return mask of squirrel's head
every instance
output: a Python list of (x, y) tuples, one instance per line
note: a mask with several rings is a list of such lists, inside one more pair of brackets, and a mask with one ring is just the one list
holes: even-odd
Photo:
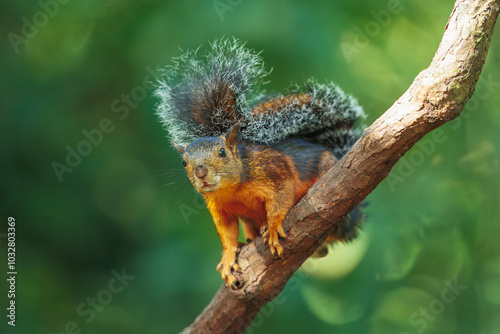
[(183, 156), (183, 163), (190, 181), (196, 189), (202, 193), (214, 192), (223, 187), (235, 187), (239, 185), (240, 179), (242, 172), (242, 163), (238, 153), (237, 144), (239, 126), (237, 123), (226, 133), (219, 137), (204, 137), (196, 140), (186, 146), (180, 145), (173, 143), (172, 144)]

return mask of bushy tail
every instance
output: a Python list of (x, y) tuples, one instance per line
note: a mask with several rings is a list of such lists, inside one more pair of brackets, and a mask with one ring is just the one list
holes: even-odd
[(201, 55), (197, 51), (189, 51), (174, 60), (174, 65), (166, 70), (165, 76), (156, 93), (161, 99), (158, 109), (158, 113), (174, 142), (186, 144), (201, 137), (221, 135), (237, 122), (241, 125), (240, 137), (244, 140), (269, 144), (291, 137), (299, 137), (331, 147), (338, 158), (347, 152), (360, 135), (358, 120), (365, 117), (363, 111), (354, 98), (344, 93), (339, 87), (332, 83), (320, 84), (311, 79), (303, 86), (292, 86), (285, 95), (271, 97), (267, 96), (261, 87), (267, 74), (262, 60), (259, 55), (236, 40), (221, 39), (211, 44), (211, 49)]
[(261, 86), (266, 75), (262, 59), (254, 52), (248, 49), (241, 43), (235, 39), (231, 40), (221, 39), (210, 45), (211, 49), (200, 55), (198, 50), (191, 50), (174, 59), (174, 64), (166, 69), (163, 80), (155, 93), (161, 100), (158, 106), (158, 114), (173, 140), (178, 143), (186, 144), (201, 137), (210, 136), (218, 136), (225, 132), (233, 125), (242, 119), (243, 110), (249, 110), (251, 105), (262, 98)]
[(256, 105), (247, 118), (246, 128), (242, 130), (242, 136), (259, 142), (270, 143), (279, 141), (289, 137), (301, 137), (309, 141), (331, 147), (337, 157), (343, 156), (361, 135), (360, 122), (365, 116), (363, 110), (352, 96), (345, 94), (339, 87), (332, 83), (321, 84), (311, 78), (303, 87), (297, 86), (292, 86), (286, 95), (281, 95)]

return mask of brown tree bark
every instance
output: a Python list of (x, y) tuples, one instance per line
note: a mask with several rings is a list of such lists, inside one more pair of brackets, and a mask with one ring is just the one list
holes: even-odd
[(288, 213), (283, 225), (289, 237), (281, 243), (285, 249), (284, 258), (275, 259), (264, 245), (260, 237), (242, 248), (238, 258), (242, 273), (237, 277), (244, 282), (240, 289), (232, 290), (226, 286), (222, 286), (207, 307), (183, 333), (239, 333), (249, 326), (261, 307), (276, 297), (281, 291), (291, 276), (314, 251), (338, 222), (359, 203), (387, 176), (394, 165), (411, 147), (427, 133), (458, 116), (472, 95), (484, 64), (500, 7), (500, 0), (457, 0), (449, 20), (441, 43), (429, 67), (420, 73), (406, 92), (384, 114), (365, 130), (362, 136), (349, 152), (312, 188), (299, 204)]

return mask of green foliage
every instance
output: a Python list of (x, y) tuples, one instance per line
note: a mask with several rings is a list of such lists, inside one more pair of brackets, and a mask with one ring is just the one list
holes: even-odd
[[(1, 220), (14, 215), (17, 223), (17, 329), (6, 325), (7, 298), (1, 297), (2, 325), (10, 333), (53, 333), (70, 332), (75, 323), (82, 333), (176, 333), (189, 324), (209, 301), (222, 281), (215, 269), (221, 249), (211, 218), (185, 176), (178, 153), (173, 150), (154, 112), (157, 101), (152, 95), (155, 70), (171, 64), (171, 58), (180, 55), (179, 49), (192, 49), (224, 36), (234, 36), (261, 53), (267, 68), (273, 68), (266, 90), (281, 91), (292, 81), (300, 83), (312, 76), (323, 82), (330, 79), (357, 98), (368, 114), (367, 124), (374, 122), (407, 88), (417, 74), (428, 66), (441, 38), (454, 1), (371, 0), (351, 1), (115, 1), (4, 1), (0, 6), (3, 40), (0, 55), (2, 74), (0, 82), (2, 154)], [(498, 333), (500, 324), (496, 316), (500, 310), (500, 252), (496, 238), (500, 233), (500, 131), (500, 61), (499, 34), (494, 36), (479, 85), (461, 117), (422, 139), (394, 168), (390, 176), (369, 196), (368, 219), (360, 240), (347, 246), (335, 246), (327, 259), (307, 262), (276, 301), (264, 308), (246, 333)], [(5, 235), (0, 235), (0, 256), (3, 269), (7, 264)], [(124, 285), (115, 278), (123, 270), (133, 278)], [(0, 286), (2, 297), (9, 288), (5, 279), (1, 279)]]

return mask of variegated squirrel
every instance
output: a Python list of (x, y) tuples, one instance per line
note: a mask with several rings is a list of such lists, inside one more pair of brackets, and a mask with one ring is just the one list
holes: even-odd
[[(272, 96), (265, 93), (261, 87), (267, 75), (260, 55), (235, 39), (221, 39), (211, 44), (208, 51), (201, 53), (197, 50), (189, 51), (174, 59), (174, 64), (166, 70), (156, 92), (160, 100), (156, 111), (170, 135), (174, 146), (182, 155), (189, 180), (202, 195), (213, 218), (223, 248), (222, 259), (216, 268), (230, 287), (237, 288), (239, 283), (233, 273), (238, 270), (237, 257), (239, 226), (240, 221), (246, 238), (249, 242), (261, 234), (274, 255), (282, 256), (284, 251), (278, 239), (287, 237), (281, 225), (287, 212), (299, 202), (311, 186), (345, 154), (361, 134), (359, 121), (365, 116), (356, 99), (346, 94), (333, 83), (321, 84), (312, 79), (302, 86), (292, 85), (285, 94)], [(362, 207), (358, 206), (343, 221), (313, 256), (324, 256), (328, 252), (327, 243), (338, 240), (348, 241), (354, 238), (363, 219)]]

